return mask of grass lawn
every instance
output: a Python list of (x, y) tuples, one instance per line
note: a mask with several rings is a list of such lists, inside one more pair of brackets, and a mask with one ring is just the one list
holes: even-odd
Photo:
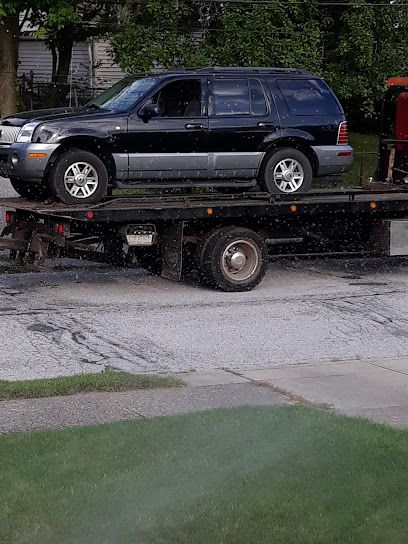
[(378, 139), (378, 135), (374, 134), (366, 134), (350, 133), (349, 139), (351, 145), (356, 153), (355, 160), (352, 171), (344, 176), (343, 186), (347, 186), (360, 185), (360, 156), (363, 152), (365, 155), (363, 166), (363, 176), (364, 180), (373, 175), (377, 165)]
[(260, 408), (244, 408), (56, 431), (0, 437), (0, 542), (40, 544), (303, 544), (401, 544), (408, 541), (408, 432), (303, 407)]
[(41, 379), (22, 381), (6, 381), (0, 380), (0, 400), (7, 400), (19, 398), (36, 398), (65, 395), (95, 391), (123, 391), (137, 389), (180, 386), (184, 383), (176, 378), (154, 375), (136, 375), (124, 372), (107, 371), (102, 373), (94, 374), (83, 374), (72, 376), (47, 379)]

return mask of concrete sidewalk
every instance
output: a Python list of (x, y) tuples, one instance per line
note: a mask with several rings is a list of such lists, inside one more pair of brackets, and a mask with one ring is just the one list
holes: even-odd
[(226, 407), (249, 405), (261, 405), (310, 404), (337, 411), (347, 415), (363, 417), (401, 427), (408, 427), (408, 358), (376, 360), (323, 361), (312, 363), (245, 371), (221, 370), (212, 372), (179, 374), (187, 385), (183, 388), (138, 390), (116, 393), (94, 393), (52, 398), (6, 401), (0, 402), (0, 434), (43, 429), (51, 429), (115, 421), (168, 415)]
[(5, 401), (0, 402), (0, 434), (47, 429), (54, 429), (78, 425), (88, 425), (92, 424), (176, 414), (225, 407), (233, 407), (245, 405), (278, 405), (291, 403), (284, 395), (275, 392), (272, 388), (255, 386), (248, 379), (230, 375), (225, 377), (221, 374), (219, 380), (221, 384), (203, 386), (197, 385), (182, 388), (138, 390), (115, 393), (91, 393), (61, 397)]
[(363, 417), (401, 427), (408, 427), (408, 358), (397, 358), (395, 359), (375, 359), (324, 362), (289, 366), (277, 368), (253, 370), (239, 373), (242, 377), (274, 387), (276, 391), (283, 391), (291, 398), (300, 402), (305, 401), (314, 404), (325, 405), (347, 415)]

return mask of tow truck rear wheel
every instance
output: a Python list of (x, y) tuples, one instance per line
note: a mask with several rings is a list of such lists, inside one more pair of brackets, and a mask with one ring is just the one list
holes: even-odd
[(259, 284), (265, 274), (268, 257), (266, 245), (262, 238), (251, 229), (232, 226), (217, 229), (212, 231), (202, 240), (198, 250), (200, 268), (203, 281), (208, 285), (227, 292), (251, 290)]
[(76, 149), (71, 149), (61, 155), (55, 162), (50, 172), (49, 181), (50, 189), (53, 195), (65, 204), (89, 204), (99, 202), (107, 193), (109, 178), (107, 168), (101, 159), (93, 153)]
[(41, 200), (47, 197), (47, 191), (45, 187), (40, 183), (23, 181), (15, 178), (10, 178), (10, 182), (13, 188), (21, 197), (26, 198), (32, 200)]

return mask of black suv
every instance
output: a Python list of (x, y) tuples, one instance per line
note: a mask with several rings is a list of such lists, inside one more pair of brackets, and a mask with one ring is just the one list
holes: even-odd
[(127, 77), (80, 109), (43, 110), (18, 114), (2, 119), (0, 126), (0, 174), (10, 178), (13, 187), (23, 196), (34, 198), (53, 196), (68, 204), (98, 202), (111, 188), (230, 187), (232, 191), (257, 185), (271, 193), (296, 193), (308, 191), (314, 177), (336, 179), (352, 168), (353, 150), (348, 146), (347, 125), (344, 113), (335, 95), (322, 79), (302, 70), (269, 68), (221, 68), (217, 67), (152, 74), (144, 78)]

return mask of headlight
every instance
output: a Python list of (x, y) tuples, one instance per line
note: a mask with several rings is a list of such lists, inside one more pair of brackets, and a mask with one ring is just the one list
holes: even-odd
[(51, 137), (55, 135), (55, 132), (45, 125), (41, 124), (41, 125), (37, 126), (33, 133), (32, 140), (30, 140), (34, 143), (44, 143), (48, 142), (51, 138)]
[(34, 122), (32, 123), (28, 123), (23, 126), (17, 137), (16, 142), (23, 143), (27, 143), (32, 141), (32, 138), (34, 131), (39, 124), (38, 122)]

